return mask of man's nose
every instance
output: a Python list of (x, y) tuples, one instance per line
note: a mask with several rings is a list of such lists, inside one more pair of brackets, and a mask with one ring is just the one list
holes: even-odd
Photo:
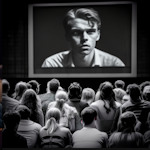
[(82, 41), (87, 41), (88, 39), (88, 35), (86, 31), (85, 30), (82, 34)]

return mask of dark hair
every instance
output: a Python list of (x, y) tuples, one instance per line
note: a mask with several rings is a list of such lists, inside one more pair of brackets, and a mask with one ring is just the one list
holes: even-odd
[(7, 92), (8, 92), (10, 88), (10, 84), (9, 83), (6, 79), (2, 79), (2, 92), (6, 93)]
[(20, 120), (20, 115), (17, 111), (11, 112), (13, 111), (10, 111), (6, 112), (3, 116), (3, 121), (6, 126), (6, 128), (11, 130), (12, 128), (12, 130), (19, 124)]
[(38, 93), (37, 89), (39, 89), (39, 85), (40, 85), (36, 80), (32, 80), (28, 82), (31, 86), (32, 89), (37, 93)]
[(93, 123), (92, 122), (95, 118), (97, 116), (97, 112), (92, 108), (91, 107), (87, 107), (83, 109), (81, 113), (81, 115), (82, 119), (85, 124), (86, 125), (91, 124), (89, 123)]
[(73, 84), (72, 82), (68, 88), (68, 95), (69, 99), (71, 99), (76, 98), (81, 99), (82, 89), (82, 88), (78, 82), (73, 82)]
[[(112, 110), (110, 108), (116, 109), (115, 98), (115, 93), (113, 91), (113, 87), (112, 83), (108, 82), (110, 81), (106, 81), (102, 83), (101, 83), (99, 88), (100, 92), (100, 99), (104, 101), (104, 108), (105, 108), (107, 113), (108, 113)], [(109, 107), (106, 106), (106, 102), (105, 101), (106, 99), (109, 100)]]
[(23, 105), (19, 105), (17, 108), (17, 110), (19, 113), (21, 117), (21, 119), (26, 119), (30, 118), (31, 112), (29, 108), (27, 106)]
[(115, 81), (115, 86), (116, 88), (120, 88), (124, 89), (125, 83), (123, 80), (119, 80)]
[(50, 80), (47, 84), (47, 88), (51, 91), (55, 93), (56, 93), (56, 92), (58, 89), (60, 85), (60, 83), (58, 79), (54, 79)]
[(133, 132), (134, 130), (135, 124), (136, 126), (137, 119), (134, 113), (130, 111), (126, 111), (128, 112), (124, 112), (120, 117), (120, 119), (118, 123), (118, 131), (121, 132)]
[(127, 86), (128, 92), (132, 100), (137, 100), (141, 95), (141, 91), (138, 85), (134, 83), (135, 84), (130, 84)]
[(70, 9), (72, 10), (68, 11), (64, 19), (63, 24), (66, 31), (68, 31), (69, 23), (69, 21), (76, 18), (80, 18), (86, 20), (88, 20), (89, 25), (93, 27), (96, 22), (98, 26), (99, 31), (101, 26), (101, 21), (97, 11), (93, 10), (95, 9), (89, 8), (76, 8), (74, 9)]

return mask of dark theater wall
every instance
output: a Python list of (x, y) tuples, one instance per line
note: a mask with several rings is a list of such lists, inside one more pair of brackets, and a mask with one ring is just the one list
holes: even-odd
[[(20, 0), (22, 1), (16, 0), (9, 1), (7, 0), (3, 0), (2, 5), (2, 49), (3, 53), (2, 57), (2, 62), (3, 66), (2, 75), (3, 78), (28, 78), (28, 4), (32, 3), (49, 2), (53, 2), (51, 1), (42, 1)], [(148, 20), (149, 18), (148, 13), (149, 15), (149, 8), (148, 1), (138, 0), (137, 1), (137, 54), (137, 77), (150, 77), (150, 72), (149, 65), (150, 67), (149, 48), (150, 38), (148, 32), (149, 34), (150, 28), (150, 24)], [(60, 1), (54, 1), (55, 3)]]

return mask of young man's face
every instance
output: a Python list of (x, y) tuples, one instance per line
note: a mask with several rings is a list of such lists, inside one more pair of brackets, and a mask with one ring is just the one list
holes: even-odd
[(96, 45), (96, 41), (98, 41), (100, 37), (100, 32), (96, 23), (95, 23), (93, 27), (89, 23), (88, 21), (80, 18), (77, 18), (70, 21), (69, 22), (69, 23), (71, 27), (68, 33), (67, 34), (67, 38), (70, 43), (71, 49), (74, 55), (75, 54), (87, 55), (89, 54), (93, 51)]

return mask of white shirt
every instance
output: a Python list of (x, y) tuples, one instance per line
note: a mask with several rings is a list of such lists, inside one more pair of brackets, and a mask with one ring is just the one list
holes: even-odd
[[(99, 50), (95, 48), (94, 51), (94, 56), (93, 61), (91, 67), (124, 67), (125, 65), (118, 57), (114, 56), (103, 51)], [(42, 65), (42, 68), (49, 67), (75, 67), (75, 66), (72, 59), (71, 52), (71, 51), (67, 50), (69, 51), (66, 51), (60, 52), (49, 57), (45, 59), (45, 60)]]

